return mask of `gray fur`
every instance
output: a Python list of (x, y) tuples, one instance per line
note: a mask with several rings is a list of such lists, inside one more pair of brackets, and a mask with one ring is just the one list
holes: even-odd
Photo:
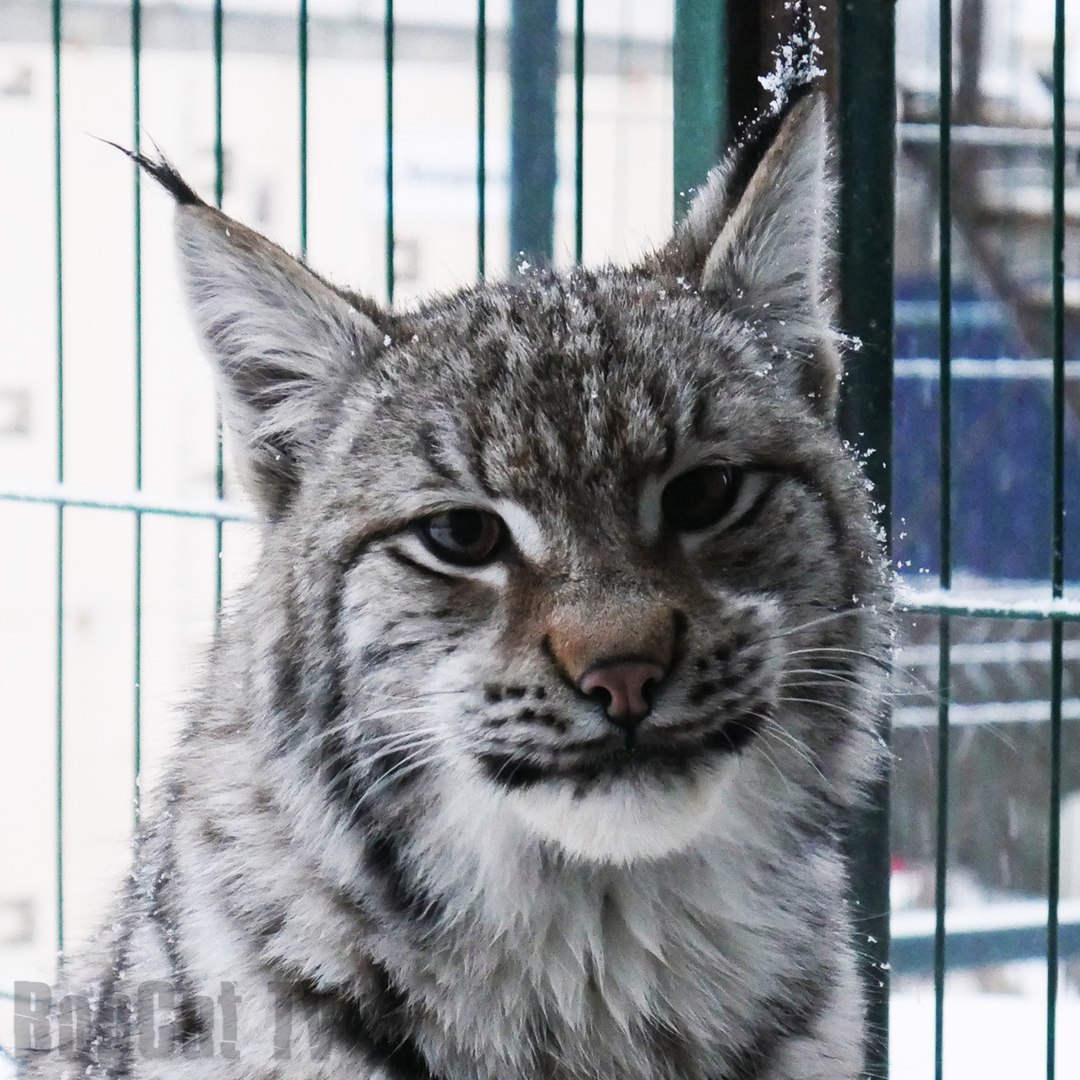
[[(879, 765), (880, 668), (886, 652), (885, 577), (862, 478), (833, 428), (839, 370), (826, 279), (832, 200), (824, 106), (812, 96), (794, 105), (756, 163), (715, 173), (668, 245), (633, 267), (532, 274), (512, 284), (483, 285), (394, 314), (335, 290), (268, 242), (200, 203), (177, 206), (177, 236), (194, 317), (216, 365), (244, 472), (265, 515), (262, 559), (221, 633), (157, 817), (138, 845), (135, 872), (102, 952), (76, 968), (101, 1005), (151, 979), (166, 980), (178, 993), (176, 1044), (165, 1059), (141, 1053), (131, 1023), (81, 1033), (70, 1061), (38, 1053), (29, 1074), (216, 1080), (435, 1080), (855, 1080), (862, 1067), (863, 1011), (837, 830)], [(567, 657), (642, 651), (663, 638), (674, 662), (632, 755), (596, 703), (572, 689)], [(417, 541), (412, 522), (453, 506), (485, 507), (504, 519), (516, 550), (477, 570), (444, 565)], [(746, 469), (740, 503), (702, 534), (674, 535), (660, 523), (659, 496), (668, 480), (711, 460)], [(235, 1057), (223, 1056), (224, 1022), (201, 1015), (198, 996), (217, 998), (225, 981), (240, 995)], [(286, 1056), (280, 1044), (283, 1001), (297, 1030), (306, 1008), (322, 1010), (317, 1055), (299, 1032)]]

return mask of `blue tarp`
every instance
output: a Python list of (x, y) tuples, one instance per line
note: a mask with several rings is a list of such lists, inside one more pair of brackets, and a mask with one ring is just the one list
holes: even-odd
[[(1052, 474), (1052, 384), (1046, 377), (1010, 378), (992, 375), (993, 365), (987, 365), (988, 377), (952, 379), (953, 567), (981, 577), (1045, 581), (1050, 571)], [(939, 567), (940, 507), (939, 383), (925, 365), (904, 365), (903, 360), (938, 358), (936, 282), (905, 287), (898, 291), (896, 330), (897, 378), (895, 384), (893, 494), (894, 556), (906, 574), (924, 570), (936, 575)], [(1023, 356), (1000, 309), (990, 300), (958, 290), (954, 295), (952, 356), (973, 361)], [(1066, 578), (1080, 581), (1080, 433), (1076, 417), (1066, 411), (1066, 495), (1065, 550)]]

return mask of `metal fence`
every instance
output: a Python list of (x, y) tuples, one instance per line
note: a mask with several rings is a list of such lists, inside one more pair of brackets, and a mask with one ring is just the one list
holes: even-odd
[[(958, 434), (953, 424), (955, 410), (952, 313), (953, 281), (954, 193), (968, 178), (957, 168), (971, 162), (955, 160), (952, 133), (954, 103), (958, 104), (952, 4), (945, 0), (940, 4), (937, 160), (939, 223), (939, 285), (938, 400), (939, 516), (938, 594), (906, 599), (908, 611), (936, 615), (938, 645), (937, 688), (936, 804), (933, 962), (935, 998), (935, 1076), (942, 1077), (945, 1028), (945, 978), (950, 959), (969, 950), (962, 932), (950, 933), (945, 919), (949, 865), (951, 756), (954, 744), (952, 643), (972, 620), (1028, 619), (1049, 624), (1048, 748), (1049, 788), (1046, 806), (1046, 915), (1028, 928), (1035, 938), (1045, 935), (1046, 979), (1046, 1077), (1056, 1076), (1056, 1025), (1062, 933), (1060, 914), (1064, 624), (1078, 615), (1078, 606), (1065, 598), (1065, 307), (1064, 303), (1065, 187), (1065, 3), (1059, 0), (1054, 5), (1052, 216), (1051, 264), (1047, 273), (1052, 289), (1049, 342), (1051, 355), (1050, 529), (1044, 537), (1029, 537), (1030, 546), (1043, 549), (1044, 596), (1013, 605), (990, 590), (959, 598), (954, 591), (954, 528), (958, 517), (953, 476)], [(989, 929), (974, 951), (991, 962), (997, 945), (1021, 928), (1017, 924)], [(1075, 937), (1075, 924), (1068, 925), (1069, 937)]]
[[(943, 1076), (947, 970), (1035, 956), (1046, 960), (1046, 1077), (1055, 1077), (1060, 960), (1080, 953), (1080, 913), (1061, 905), (1062, 777), (1072, 775), (1062, 747), (1076, 659), (1065, 629), (1080, 617), (1080, 602), (1066, 595), (1067, 332), (1064, 259), (1066, 228), (1065, 0), (1054, 0), (1052, 185), (1047, 358), (1031, 361), (1050, 397), (1046, 535), (1027, 539), (1042, 555), (1045, 583), (1020, 595), (983, 582), (957, 585), (956, 524), (966, 514), (955, 487), (958, 451), (968, 434), (955, 428), (961, 379), (1003, 377), (964, 355), (954, 362), (953, 195), (968, 161), (954, 156), (955, 33), (951, 0), (940, 1), (940, 79), (933, 116), (903, 127), (935, 182), (938, 217), (935, 357), (929, 349), (897, 366), (899, 401), (912, 379), (932, 388), (933, 402), (911, 400), (922, 427), (899, 427), (893, 454), (893, 252), (896, 83), (894, 13), (890, 0), (840, 0), (828, 6), (824, 47), (837, 108), (841, 192), (838, 276), (844, 330), (863, 343), (845, 387), (841, 418), (846, 437), (861, 452), (888, 530), (895, 486), (902, 497), (912, 482), (935, 484), (936, 522), (923, 510), (890, 531), (894, 555), (908, 556), (903, 533), (921, 529), (915, 567), (935, 570), (936, 586), (902, 571), (900, 610), (906, 613), (902, 655), (931, 692), (897, 699), (896, 745), (911, 731), (934, 733), (917, 783), (900, 768), (892, 841), (910, 842), (910, 807), (932, 791), (935, 809), (924, 847), (933, 860), (932, 912), (897, 920), (892, 960), (897, 973), (933, 971), (935, 1076)], [(65, 944), (65, 793), (73, 766), (65, 751), (65, 676), (71, 614), (65, 575), (71, 541), (65, 530), (74, 509), (119, 515), (131, 529), (131, 800), (138, 823), (143, 765), (144, 535), (149, 518), (201, 521), (213, 532), (210, 563), (214, 612), (222, 608), (226, 528), (246, 520), (244, 511), (229, 501), (219, 433), (214, 448), (213, 496), (199, 502), (157, 498), (144, 485), (144, 333), (142, 188), (137, 170), (132, 179), (130, 254), (133, 295), (131, 398), (134, 436), (126, 492), (104, 497), (70, 483), (65, 450), (65, 249), (64, 66), (73, 26), (126, 36), (130, 66), (131, 145), (143, 146), (144, 10), (138, 0), (125, 6), (86, 2), (13, 0), (1, 15), (12, 38), (34, 39), (46, 17), (50, 38), (52, 139), (55, 435), (52, 482), (29, 487), (18, 476), (2, 481), (0, 504), (38, 504), (52, 513), (55, 555), (52, 597), (55, 772), (55, 942), (61, 953)], [(455, 48), (468, 46), (475, 66), (475, 266), (481, 277), (492, 270), (490, 88), (495, 66), (510, 78), (508, 252), (551, 259), (557, 165), (555, 127), (556, 85), (562, 71), (571, 84), (572, 152), (561, 158), (572, 195), (571, 257), (580, 261), (585, 247), (588, 72), (612, 41), (587, 38), (585, 0), (575, 0), (572, 24), (560, 30), (555, 4), (514, 2), (506, 32), (489, 33), (487, 0), (477, 0), (472, 26), (455, 30)], [(955, 840), (954, 750), (959, 732), (1003, 723), (1025, 723), (1046, 733), (1045, 851), (1028, 876), (1045, 873), (1045, 901), (1004, 911), (996, 924), (968, 927), (946, 918), (951, 843)], [(734, 106), (748, 97), (733, 38), (750, 9), (724, 0), (676, 0), (671, 43), (644, 45), (654, 64), (670, 63), (673, 113), (673, 203), (703, 178), (731, 131)], [(236, 33), (253, 50), (275, 37), (296, 50), (298, 248), (308, 250), (310, 60), (314, 35), (320, 49), (378, 51), (382, 70), (383, 294), (392, 301), (398, 281), (395, 154), (400, 133), (394, 117), (396, 54), (403, 33), (417, 50), (428, 47), (415, 27), (403, 28), (387, 0), (380, 15), (325, 19), (300, 0), (293, 12), (278, 11), (256, 32), (249, 13), (236, 13)], [(890, 825), (885, 786), (850, 836), (859, 932), (872, 992), (871, 1073), (888, 1075)], [(1025, 642), (1046, 665), (1003, 714), (975, 713), (984, 701), (960, 686), (976, 646)], [(213, 200), (222, 205), (229, 165), (224, 127), (227, 13), (222, 0), (208, 0), (201, 24), (211, 51)], [(155, 48), (165, 47), (179, 12), (155, 11)], [(939, 423), (930, 459), (914, 454), (929, 414)], [(971, 568), (963, 547), (960, 568)]]

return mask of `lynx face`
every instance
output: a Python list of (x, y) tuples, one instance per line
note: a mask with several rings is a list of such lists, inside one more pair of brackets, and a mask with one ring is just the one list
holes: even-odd
[(845, 803), (866, 771), (881, 575), (861, 481), (832, 429), (839, 368), (821, 276), (829, 229), (828, 144), (820, 102), (797, 105), (764, 154), (714, 175), (669, 244), (634, 268), (532, 274), (512, 284), (480, 287), (398, 314), (335, 290), (274, 246), (198, 201), (167, 166), (150, 166), (179, 199), (177, 235), (195, 318), (220, 369), (225, 400), (253, 493), (267, 514), (260, 621), (250, 631), (265, 664), (258, 713), (280, 755), (298, 760), (337, 827), (364, 832), (376, 821), (408, 825), (457, 801), (493, 829), (507, 818), (574, 858), (621, 863), (683, 850), (702, 837), (746, 829), (746, 806), (790, 785)]
[[(84, 975), (89, 992), (73, 1055), (35, 1055), (28, 1075), (193, 1076), (214, 1080), (272, 1076), (328, 1080), (597, 1080), (853, 1080), (863, 1076), (864, 1008), (838, 825), (879, 762), (876, 719), (887, 633), (884, 574), (862, 477), (834, 431), (840, 365), (824, 279), (832, 199), (823, 104), (805, 94), (709, 178), (669, 242), (631, 267), (537, 273), (393, 312), (334, 288), (268, 241), (204, 204), (167, 163), (137, 159), (177, 200), (176, 235), (193, 318), (216, 369), (239, 466), (263, 518), (261, 560), (222, 626), (153, 823), (144, 828), (120, 905)], [(165, 1032), (136, 1025), (130, 1004), (161, 985), (176, 992), (168, 1059), (142, 1052)]]
[[(389, 332), (393, 344), (374, 362), (373, 384), (354, 388), (311, 490), (303, 490), (291, 517), (307, 550), (329, 529), (351, 526), (353, 550), (344, 554), (337, 619), (342, 711), (331, 718), (350, 734), (334, 766), (360, 773), (383, 745), (399, 747), (381, 760), (389, 786), (423, 785), (431, 769), (449, 769), (478, 801), (503, 802), (532, 828), (574, 852), (605, 859), (661, 854), (715, 825), (715, 810), (755, 740), (764, 754), (800, 745), (808, 756), (824, 751), (844, 717), (849, 662), (839, 648), (857, 641), (859, 616), (851, 597), (868, 590), (863, 567), (838, 565), (833, 550), (851, 545), (838, 522), (852, 497), (851, 472), (816, 415), (770, 383), (770, 353), (746, 330), (689, 293), (664, 296), (663, 283), (611, 272), (532, 280), (494, 292), (466, 294)], [(804, 703), (791, 707), (809, 668), (828, 669)]]

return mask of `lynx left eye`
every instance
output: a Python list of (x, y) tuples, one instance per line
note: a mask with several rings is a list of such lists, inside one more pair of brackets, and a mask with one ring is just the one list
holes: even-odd
[(701, 530), (717, 523), (734, 505), (738, 496), (742, 479), (742, 471), (727, 465), (710, 465), (695, 468), (673, 479), (665, 488), (661, 497), (661, 506), (665, 523), (678, 531), (691, 532)]
[(443, 561), (457, 565), (474, 566), (491, 561), (500, 548), (504, 527), (500, 518), (486, 511), (474, 509), (454, 509), (434, 515), (420, 522), (417, 527), (421, 538), (430, 551)]

